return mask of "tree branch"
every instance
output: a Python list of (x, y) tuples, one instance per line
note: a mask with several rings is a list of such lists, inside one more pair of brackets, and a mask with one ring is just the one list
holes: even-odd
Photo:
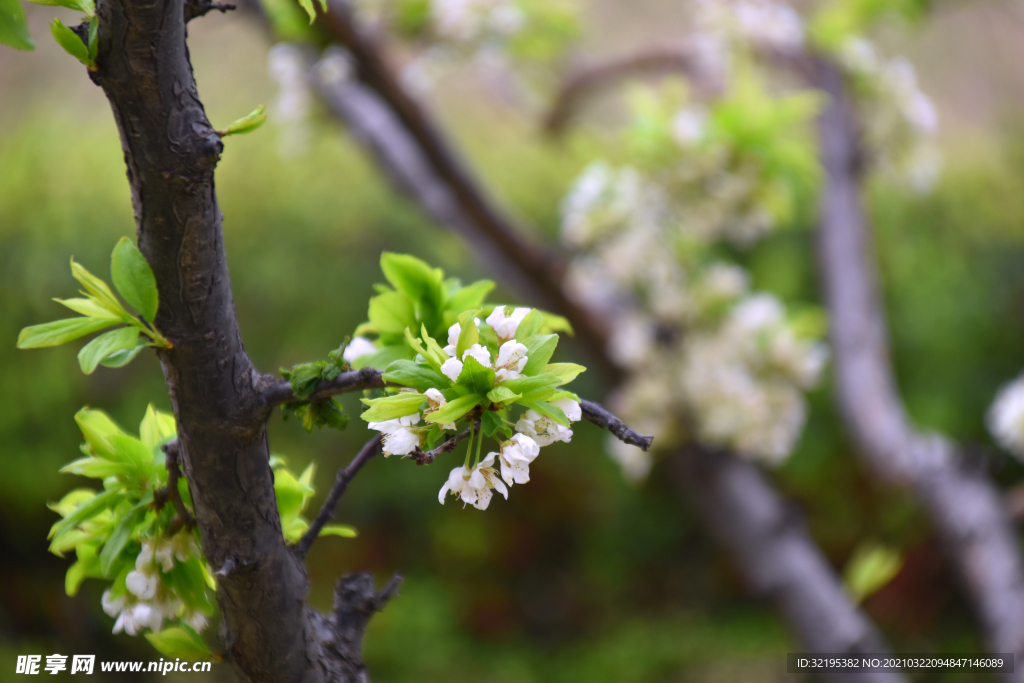
[(309, 580), (301, 561), (284, 543), (273, 485), (266, 428), (267, 408), (258, 400), (267, 380), (256, 371), (244, 349), (235, 313), (213, 174), (224, 144), (207, 119), (197, 92), (186, 44), (186, 17), (190, 16), (184, 0), (99, 0), (97, 68), (89, 73), (108, 98), (120, 135), (137, 226), (138, 246), (154, 272), (160, 297), (155, 326), (174, 346), (157, 350), (177, 423), (179, 462), (188, 481), (204, 555), (218, 573), (217, 598), (222, 616), (220, 638), (226, 657), (242, 681), (256, 683), (288, 681), (346, 683), (363, 680), (354, 653), (326, 645), (314, 613), (305, 604)]
[(326, 524), (334, 516), (337, 505), (348, 485), (362, 467), (380, 451), (382, 440), (379, 434), (367, 442), (346, 468), (338, 470), (335, 482), (320, 510), (301, 539), (295, 546), (295, 551), (300, 558), (304, 558)]
[(178, 441), (176, 440), (162, 446), (165, 456), (165, 465), (168, 472), (168, 482), (165, 490), (166, 500), (170, 500), (177, 510), (177, 514), (170, 524), (165, 534), (169, 537), (174, 536), (181, 527), (190, 528), (196, 526), (196, 520), (185, 506), (178, 489), (178, 481), (181, 474), (179, 462), (180, 451)]
[(715, 78), (701, 58), (701, 51), (690, 43), (678, 43), (663, 45), (612, 58), (602, 62), (577, 66), (563, 81), (544, 120), (544, 128), (549, 134), (557, 135), (562, 133), (582, 105), (583, 101), (601, 89), (613, 87), (627, 79), (645, 75), (682, 74), (704, 95), (711, 96), (719, 94), (723, 86), (719, 78)]
[(654, 437), (641, 435), (630, 428), (624, 422), (598, 403), (585, 400), (580, 400), (582, 414), (587, 420), (601, 428), (609, 431), (620, 440), (625, 443), (639, 447), (645, 452), (649, 450), (653, 441)]
[[(417, 447), (409, 457), (419, 465), (425, 465), (430, 464), (440, 455), (454, 450), (455, 446), (470, 437), (472, 433), (471, 429), (467, 429), (454, 435), (435, 448), (425, 452), (421, 449)], [(481, 421), (477, 420), (474, 428), (479, 431)]]
[[(836, 67), (822, 59), (816, 63), (815, 82), (830, 98), (818, 121), (827, 184), (820, 208), (817, 251), (819, 270), (830, 315), (830, 333), (835, 359), (836, 397), (842, 417), (862, 456), (883, 481), (914, 487), (928, 509), (951, 563), (958, 569), (985, 632), (989, 651), (1024, 653), (1024, 579), (1018, 543), (999, 494), (982, 470), (969, 465), (958, 447), (939, 435), (917, 432), (907, 416), (892, 372), (883, 308), (878, 292), (878, 279), (869, 230), (860, 199), (860, 137), (842, 76)], [(1024, 680), (1024, 669), (1012, 679)]]
[[(772, 602), (782, 614), (803, 645), (812, 652), (857, 654), (889, 651), (887, 647), (867, 617), (853, 604), (824, 556), (811, 540), (798, 512), (781, 498), (758, 469), (726, 452), (691, 446), (671, 455), (667, 470), (674, 484), (685, 493), (716, 538), (732, 555), (734, 564), (753, 593)], [(877, 672), (842, 673), (822, 672), (822, 678), (830, 683), (898, 683), (906, 680), (902, 674)]]
[(323, 400), (337, 394), (374, 388), (383, 388), (386, 384), (380, 371), (370, 367), (365, 367), (359, 370), (340, 373), (334, 380), (323, 380), (318, 383), (313, 393), (309, 397), (301, 398), (294, 395), (289, 381), (277, 381), (267, 386), (260, 392), (259, 397), (260, 402), (263, 406), (271, 408), (284, 404), (309, 401), (313, 402)]

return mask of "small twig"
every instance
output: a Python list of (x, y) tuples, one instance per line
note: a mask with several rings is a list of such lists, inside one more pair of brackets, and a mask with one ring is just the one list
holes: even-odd
[(188, 510), (180, 496), (178, 488), (178, 481), (181, 475), (179, 464), (180, 443), (176, 440), (162, 446), (165, 456), (165, 465), (168, 472), (168, 482), (164, 493), (159, 492), (159, 499), (155, 494), (154, 499), (160, 501), (160, 507), (167, 499), (173, 503), (178, 512), (168, 527), (166, 534), (169, 537), (174, 535), (183, 527), (190, 529), (196, 525), (196, 520)]
[(296, 545), (295, 550), (299, 557), (304, 557), (319, 535), (320, 531), (333, 516), (338, 503), (348, 484), (363, 466), (379, 452), (382, 444), (381, 435), (377, 435), (365, 444), (358, 454), (352, 460), (347, 467), (338, 470), (335, 483), (317, 515), (304, 535)]
[(641, 435), (633, 430), (619, 418), (597, 403), (581, 399), (580, 403), (583, 415), (587, 420), (601, 428), (606, 429), (623, 442), (640, 448), (645, 452), (649, 450), (654, 437)]
[[(410, 458), (420, 465), (424, 465), (432, 463), (439, 455), (452, 451), (456, 445), (470, 437), (471, 433), (471, 429), (467, 429), (454, 435), (432, 450), (424, 452), (421, 448), (417, 448), (410, 454)], [(476, 423), (476, 428), (479, 429), (479, 419)]]
[(315, 390), (310, 396), (303, 398), (296, 397), (288, 381), (277, 382), (263, 390), (260, 394), (260, 400), (265, 406), (272, 407), (284, 404), (307, 401), (314, 402), (322, 400), (336, 394), (372, 388), (383, 388), (386, 384), (380, 371), (371, 367), (365, 367), (359, 370), (340, 373), (334, 380), (323, 380), (318, 383)]
[(236, 5), (226, 3), (212, 2), (209, 0), (186, 0), (184, 7), (184, 15), (186, 23), (195, 18), (203, 16), (211, 11), (219, 11), (222, 13), (236, 9)]

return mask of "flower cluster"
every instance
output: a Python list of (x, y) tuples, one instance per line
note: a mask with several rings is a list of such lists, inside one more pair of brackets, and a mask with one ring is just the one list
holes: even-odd
[(125, 576), (126, 593), (116, 598), (112, 597), (112, 589), (107, 589), (102, 596), (102, 607), (107, 614), (117, 618), (113, 628), (114, 634), (123, 631), (129, 635), (139, 635), (145, 627), (157, 632), (162, 630), (164, 620), (179, 618), (197, 633), (203, 631), (207, 625), (206, 616), (199, 610), (186, 607), (174, 591), (169, 588), (162, 578), (162, 574), (171, 572), (175, 566), (175, 559), (179, 563), (187, 563), (191, 558), (201, 556), (191, 533), (180, 532), (171, 539), (148, 540), (142, 541), (141, 550), (135, 561), (135, 568)]
[[(561, 388), (585, 369), (573, 363), (550, 363), (558, 341), (557, 329), (566, 329), (561, 319), (533, 308), (500, 306), (483, 307), (483, 300), (494, 283), (480, 282), (464, 287), (414, 257), (384, 253), (380, 265), (393, 290), (381, 285), (369, 308), (370, 320), (362, 325), (342, 355), (349, 364), (381, 367), (384, 380), (393, 387), (383, 397), (362, 399), (369, 407), (362, 415), (369, 428), (382, 433), (384, 455), (424, 457), (424, 451), (452, 439), (452, 446), (469, 435), (463, 465), (452, 470), (438, 497), (442, 503), (449, 492), (478, 509), (486, 509), (495, 490), (507, 497), (509, 486), (529, 482), (529, 468), (544, 446), (572, 439), (571, 425), (583, 416), (577, 396)], [(497, 450), (484, 451), (483, 442), (493, 438)], [(446, 345), (439, 344), (431, 332), (445, 334)], [(376, 342), (357, 335), (377, 333)]]
[(1000, 390), (988, 412), (987, 419), (988, 429), (998, 444), (1019, 458), (1024, 459), (1024, 374), (1006, 385)]

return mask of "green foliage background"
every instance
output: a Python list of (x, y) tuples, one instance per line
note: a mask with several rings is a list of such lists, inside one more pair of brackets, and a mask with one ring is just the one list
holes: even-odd
[[(346, 571), (370, 570), (383, 582), (394, 570), (407, 576), (402, 595), (373, 621), (365, 646), (375, 681), (617, 682), (786, 680), (783, 654), (796, 647), (770, 608), (749, 599), (728, 560), (713, 546), (658, 467), (643, 487), (627, 485), (602, 449), (602, 436), (581, 424), (571, 445), (548, 449), (531, 470), (533, 481), (484, 512), (436, 503), (436, 493), (460, 455), (426, 468), (393, 459), (372, 462), (344, 497), (338, 519), (361, 530), (357, 540), (323, 538), (310, 554), (313, 605), (329, 608), (333, 579)], [(144, 639), (110, 635), (112, 621), (99, 608), (100, 586), (88, 581), (75, 599), (62, 592), (67, 562), (46, 553), (46, 532), (56, 517), (44, 505), (85, 481), (56, 471), (76, 454), (79, 438), (72, 416), (83, 404), (106, 410), (126, 428), (137, 424), (148, 402), (169, 410), (160, 369), (148, 351), (127, 368), (81, 375), (75, 357), (79, 345), (20, 353), (13, 348), (19, 329), (62, 314), (50, 297), (70, 296), (76, 287), (66, 268), (69, 255), (103, 276), (111, 246), (135, 228), (116, 131), (103, 99), (77, 66), (43, 42), (35, 55), (0, 55), (0, 305), (0, 669), (12, 673), (16, 654), (95, 653), (102, 659), (159, 659)], [(1003, 485), (1017, 483), (1024, 468), (993, 449), (983, 427), (983, 414), (998, 386), (1024, 368), (1024, 135), (1008, 124), (987, 139), (949, 140), (944, 177), (933, 195), (920, 198), (880, 183), (870, 191), (900, 383), (914, 419), (965, 441)], [(491, 275), (464, 245), (395, 198), (354, 146), (327, 123), (315, 123), (309, 151), (281, 157), (274, 126), (228, 141), (217, 179), (235, 298), (248, 351), (263, 372), (324, 356), (364, 318), (381, 250), (410, 252), (468, 281)], [(964, 652), (983, 648), (920, 509), (906, 494), (873, 485), (852, 456), (837, 423), (826, 386), (812, 396), (812, 414), (797, 454), (773, 477), (809, 519), (810, 530), (839, 571), (860, 541), (877, 538), (902, 550), (905, 568), (865, 605), (897, 650)], [(469, 92), (456, 92), (444, 114), (493, 189), (514, 211), (553, 236), (561, 193), (597, 146), (583, 135), (559, 146), (539, 142), (532, 123), (486, 105)], [(202, 94), (214, 125), (226, 125), (272, 93), (263, 76), (265, 46), (257, 33), (219, 17), (196, 29), (193, 51)], [(797, 219), (748, 257), (757, 284), (793, 302), (817, 301), (809, 229), (815, 198), (803, 197)], [(343, 435), (327, 431), (306, 435), (298, 424), (272, 420), (271, 450), (287, 456), (295, 472), (316, 458), (318, 499), (368, 434), (357, 419)], [(572, 386), (581, 394), (600, 397), (607, 388), (589, 372)], [(233, 680), (226, 667), (217, 667), (208, 680)], [(576, 360), (571, 342), (553, 360)], [(498, 291), (494, 300), (514, 300), (514, 293)], [(354, 397), (344, 398), (349, 413), (358, 411)]]

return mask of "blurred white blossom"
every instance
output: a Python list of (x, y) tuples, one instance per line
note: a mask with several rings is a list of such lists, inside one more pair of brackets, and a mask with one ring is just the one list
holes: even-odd
[(1001, 388), (987, 414), (987, 425), (990, 432), (998, 444), (1019, 458), (1024, 459), (1024, 374)]

